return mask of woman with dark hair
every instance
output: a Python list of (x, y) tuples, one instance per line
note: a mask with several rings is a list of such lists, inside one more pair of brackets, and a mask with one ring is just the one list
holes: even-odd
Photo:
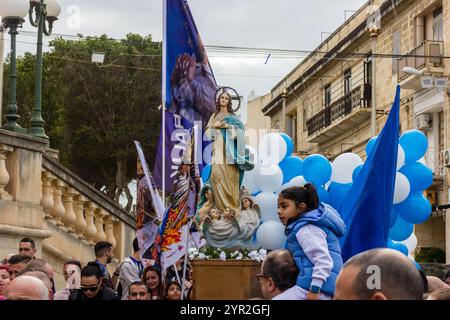
[(120, 300), (120, 296), (119, 298), (114, 291), (104, 284), (103, 272), (99, 266), (96, 262), (89, 262), (88, 265), (81, 270), (81, 283), (80, 288), (72, 291), (70, 295), (68, 300)]
[(343, 265), (339, 240), (346, 231), (345, 224), (335, 209), (324, 203), (319, 203), (317, 191), (312, 184), (307, 184), (303, 187), (291, 187), (280, 192), (278, 199), (278, 213), (280, 221), (286, 226), (287, 248), (292, 254), (300, 272), (298, 276), (296, 286), (299, 300), (315, 300), (322, 299), (327, 300), (332, 298), (334, 294), (336, 279)]
[(161, 300), (163, 296), (163, 287), (161, 279), (161, 273), (159, 269), (157, 267), (153, 266), (149, 266), (144, 269), (142, 277), (142, 281), (146, 284), (149, 290), (150, 296), (150, 300)]

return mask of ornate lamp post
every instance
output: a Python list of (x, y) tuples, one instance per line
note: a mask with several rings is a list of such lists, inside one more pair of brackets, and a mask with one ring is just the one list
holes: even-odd
[(16, 96), (17, 75), (16, 66), (16, 36), (18, 33), (18, 28), (22, 27), (24, 20), (29, 8), (28, 0), (0, 0), (0, 14), (2, 17), (2, 23), (5, 29), (9, 29), (9, 33), (11, 36), (10, 71), (10, 77), (9, 100), (5, 114), (6, 123), (2, 128), (15, 132), (22, 133), (26, 133), (26, 129), (22, 128), (17, 122), (20, 117), (17, 113), (18, 111)]
[(376, 68), (377, 68), (376, 64), (377, 60), (376, 57), (377, 43), (377, 39), (381, 31), (375, 22), (368, 30), (370, 36), (372, 49), (372, 92), (371, 97), (372, 101), (371, 118), (371, 136), (376, 136)]
[(57, 20), (61, 10), (59, 3), (55, 0), (30, 0), (29, 17), (30, 22), (33, 26), (38, 28), (37, 49), (36, 55), (35, 78), (35, 101), (30, 120), (31, 126), (28, 130), (28, 134), (41, 138), (48, 139), (48, 137), (45, 133), (44, 126), (44, 121), (42, 117), (42, 60), (43, 34), (50, 36), (53, 28), (53, 23)]

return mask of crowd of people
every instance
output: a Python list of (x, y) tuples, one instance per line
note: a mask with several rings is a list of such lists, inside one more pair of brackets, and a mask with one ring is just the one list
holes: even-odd
[[(136, 239), (133, 243), (133, 254), (121, 261), (111, 278), (107, 266), (112, 260), (112, 245), (107, 242), (98, 242), (95, 247), (96, 260), (88, 263), (83, 268), (80, 262), (75, 260), (67, 261), (63, 267), (63, 275), (67, 285), (56, 292), (52, 266), (44, 260), (36, 257), (36, 249), (33, 239), (25, 238), (20, 241), (18, 254), (6, 256), (0, 265), (0, 300), (181, 300), (182, 290), (180, 283), (183, 260), (179, 261), (177, 269), (171, 268), (162, 282), (160, 269), (155, 266), (143, 267), (139, 259), (139, 250)], [(443, 279), (432, 276), (427, 276), (417, 268), (406, 256), (394, 250), (381, 248), (371, 250), (358, 254), (344, 264), (336, 279), (334, 292), (332, 298), (327, 294), (319, 294), (319, 299), (352, 300), (450, 300), (450, 270)], [(261, 265), (261, 269), (257, 277), (263, 300), (298, 300), (305, 290), (299, 284), (300, 272), (295, 260), (295, 256), (287, 249), (270, 251)], [(186, 295), (183, 299), (190, 299), (193, 287), (192, 268), (188, 265)], [(380, 274), (375, 274), (378, 268)]]
[[(404, 254), (392, 249), (380, 248), (370, 250), (357, 254), (344, 263), (341, 254), (339, 239), (345, 232), (345, 225), (336, 210), (324, 203), (319, 203), (317, 193), (313, 185), (308, 184), (303, 187), (292, 187), (281, 191), (278, 200), (278, 213), (280, 220), (286, 227), (286, 248), (269, 252), (262, 264), (260, 272), (257, 276), (263, 299), (272, 300), (421, 300), (450, 300), (450, 271), (441, 279), (427, 275), (422, 271)], [(79, 261), (68, 261), (64, 264), (63, 273), (66, 283), (65, 287), (56, 291), (52, 266), (44, 260), (36, 257), (36, 247), (33, 239), (25, 238), (19, 242), (18, 254), (9, 254), (0, 265), (0, 299), (17, 300), (31, 299), (42, 300), (190, 300), (195, 289), (190, 263), (181, 259), (163, 274), (157, 266), (143, 266), (140, 260), (139, 247), (137, 239), (133, 240), (133, 253), (121, 261), (111, 277), (107, 267), (113, 261), (113, 246), (107, 242), (99, 242), (93, 247), (96, 259), (83, 267)], [(183, 270), (183, 265), (187, 265), (187, 270)]]
[[(176, 264), (177, 268), (172, 268), (166, 271), (165, 279), (162, 279), (161, 270), (156, 266), (143, 267), (139, 257), (138, 239), (133, 240), (133, 254), (121, 261), (112, 276), (107, 268), (113, 259), (113, 246), (108, 242), (100, 242), (95, 245), (94, 250), (96, 259), (83, 266), (80, 261), (74, 260), (67, 261), (63, 267), (63, 275), (67, 285), (56, 292), (54, 280), (54, 274), (52, 266), (44, 260), (36, 257), (37, 251), (35, 241), (30, 238), (24, 238), (19, 243), (18, 254), (8, 254), (0, 263), (0, 300), (181, 300), (182, 291), (180, 283), (182, 278), (182, 259)], [(190, 299), (192, 286), (192, 267), (187, 263), (184, 299)]]

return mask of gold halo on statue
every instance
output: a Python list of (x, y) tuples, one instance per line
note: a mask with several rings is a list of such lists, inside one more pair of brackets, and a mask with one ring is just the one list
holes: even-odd
[[(220, 87), (216, 90), (215, 97), (215, 103), (217, 103), (220, 97), (223, 93), (228, 93), (231, 98), (232, 101), (237, 101), (238, 103), (237, 107), (234, 110), (232, 107), (232, 111), (235, 112), (236, 112), (240, 109), (241, 105), (241, 99), (238, 93), (234, 88), (224, 86), (226, 87)], [(233, 93), (234, 91), (234, 95), (229, 92), (230, 89)]]

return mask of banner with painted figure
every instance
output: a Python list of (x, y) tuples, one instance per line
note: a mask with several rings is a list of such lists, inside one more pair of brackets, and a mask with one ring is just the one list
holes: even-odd
[[(204, 131), (210, 117), (216, 110), (215, 102), (216, 82), (203, 45), (190, 10), (186, 0), (164, 0), (163, 71), (162, 95), (163, 105), (163, 123), (153, 173), (157, 186), (167, 192), (174, 183), (175, 179), (189, 140), (189, 130), (196, 124)], [(199, 139), (199, 154), (206, 147), (206, 143)], [(203, 168), (202, 157), (198, 157), (200, 170)]]
[(163, 271), (178, 261), (186, 252), (190, 233), (195, 233), (198, 231), (192, 229), (192, 221), (196, 211), (200, 186), (200, 175), (196, 159), (196, 148), (198, 145), (197, 140), (199, 140), (197, 126), (192, 129), (192, 134), (189, 139), (187, 151), (182, 160), (182, 164), (179, 168), (174, 184), (173, 191), (169, 199), (169, 205), (167, 209), (156, 239), (152, 256), (153, 258)]
[(135, 140), (135, 145), (138, 153), (137, 174), (138, 179), (137, 184), (136, 218), (136, 223), (137, 237), (140, 250), (140, 257), (144, 266), (151, 265), (153, 264), (151, 253), (164, 213), (164, 205), (160, 196), (157, 191), (154, 181), (149, 171), (147, 163), (141, 146), (139, 142)]

